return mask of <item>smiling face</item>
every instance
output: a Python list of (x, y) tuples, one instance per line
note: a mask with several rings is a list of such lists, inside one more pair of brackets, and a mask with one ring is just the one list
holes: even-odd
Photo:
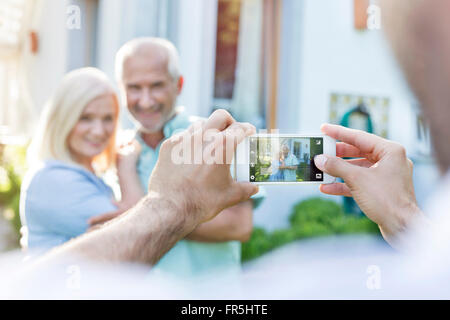
[(168, 56), (164, 49), (157, 46), (148, 46), (126, 58), (123, 65), (122, 85), (126, 98), (127, 108), (132, 115), (142, 126), (142, 130), (147, 133), (153, 133), (161, 131), (165, 123), (169, 120), (172, 115), (177, 97), (181, 89), (179, 79), (173, 79), (168, 71)]
[(110, 140), (114, 133), (117, 115), (115, 111), (115, 101), (112, 95), (104, 95), (90, 101), (84, 109), (80, 117), (68, 136), (67, 142), (71, 155), (75, 161), (84, 166), (91, 167), (92, 160), (106, 149), (109, 144)]

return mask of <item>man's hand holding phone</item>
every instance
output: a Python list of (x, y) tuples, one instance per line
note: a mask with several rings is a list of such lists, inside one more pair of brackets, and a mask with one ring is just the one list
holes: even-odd
[[(247, 123), (236, 122), (229, 113), (223, 110), (217, 110), (206, 120), (202, 120), (193, 125), (189, 129), (171, 137), (162, 144), (158, 160), (149, 181), (149, 193), (153, 192), (165, 198), (175, 206), (184, 208), (188, 215), (185, 219), (193, 218), (195, 225), (208, 221), (224, 209), (245, 201), (258, 192), (258, 187), (249, 183), (234, 181), (230, 173), (230, 166), (231, 160), (225, 159), (225, 157), (233, 158), (234, 148), (225, 152), (223, 146), (227, 146), (230, 140), (232, 146), (237, 145), (247, 136), (251, 135), (256, 131), (255, 127)], [(184, 152), (194, 156), (196, 147), (200, 146), (200, 155), (204, 154), (207, 149), (210, 153), (224, 155), (223, 164), (207, 163), (196, 164), (192, 161), (175, 165), (172, 158), (176, 147), (182, 145), (182, 141), (194, 141)], [(208, 132), (213, 133), (212, 138), (217, 138), (204, 140)]]
[[(407, 158), (405, 149), (400, 145), (377, 136), (358, 130), (350, 129), (337, 125), (325, 124), (320, 128), (324, 134), (341, 141), (336, 144), (336, 157), (325, 155), (316, 156), (314, 160), (317, 167), (330, 175), (341, 178), (346, 182), (342, 183), (324, 184), (320, 186), (320, 190), (327, 194), (353, 197), (367, 217), (378, 224), (385, 240), (394, 245), (397, 235), (406, 229), (408, 225), (415, 216), (423, 214), (417, 206), (412, 179), (413, 163)], [(341, 157), (358, 158), (347, 160), (341, 159)]]

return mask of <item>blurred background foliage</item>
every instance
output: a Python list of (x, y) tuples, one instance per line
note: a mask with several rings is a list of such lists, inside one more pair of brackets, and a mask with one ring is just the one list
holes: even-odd
[(270, 175), (269, 173), (265, 174), (261, 173), (264, 172), (268, 172), (268, 168), (271, 166), (271, 162), (266, 160), (262, 161), (259, 159), (258, 159), (254, 169), (255, 171), (254, 176), (255, 174), (255, 181), (258, 182), (267, 182), (269, 179)]
[(242, 245), (242, 263), (256, 258), (276, 248), (297, 240), (313, 237), (334, 235), (341, 234), (352, 234), (363, 233), (380, 234), (378, 226), (374, 223), (364, 216), (356, 216), (351, 214), (345, 213), (341, 205), (333, 201), (315, 197), (300, 202), (294, 206), (289, 218), (290, 227), (269, 232), (262, 228), (257, 227), (254, 229), (250, 240)]
[(8, 145), (0, 145), (0, 211), (2, 215), (0, 219), (6, 219), (11, 223), (16, 233), (18, 246), (21, 225), (19, 213), (20, 193), (20, 188), (23, 176), (26, 170), (26, 146)]

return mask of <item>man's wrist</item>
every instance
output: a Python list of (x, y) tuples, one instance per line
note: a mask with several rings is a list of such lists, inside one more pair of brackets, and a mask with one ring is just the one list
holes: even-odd
[(172, 232), (182, 233), (183, 237), (192, 232), (197, 227), (198, 223), (195, 213), (190, 210), (190, 206), (186, 205), (186, 202), (173, 195), (168, 195), (153, 191), (149, 191), (142, 201), (144, 206), (150, 210), (148, 211), (156, 212), (160, 215), (159, 218), (161, 223), (173, 226)]
[[(181, 240), (195, 228), (194, 219), (191, 219), (189, 214), (183, 210), (183, 208), (177, 205), (173, 199), (155, 192), (150, 192), (133, 208), (121, 219), (121, 223), (111, 224), (110, 232), (114, 235), (113, 239), (116, 239), (115, 252), (106, 256), (111, 260), (110, 256), (114, 256), (115, 260), (154, 264), (169, 250), (175, 245), (177, 241)], [(121, 239), (127, 239), (126, 243), (122, 243)]]
[(415, 221), (422, 219), (424, 216), (422, 211), (415, 202), (411, 202), (406, 205), (397, 208), (390, 214), (394, 219), (389, 223), (383, 224), (385, 225), (380, 224), (380, 230), (382, 234), (386, 241), (394, 247), (398, 247), (402, 246), (401, 242), (404, 237), (409, 231), (413, 225)]

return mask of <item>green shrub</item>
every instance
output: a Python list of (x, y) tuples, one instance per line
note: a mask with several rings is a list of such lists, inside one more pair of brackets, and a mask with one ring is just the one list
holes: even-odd
[(254, 228), (253, 233), (252, 231), (251, 239), (243, 245), (243, 259), (249, 260), (257, 257), (261, 255), (261, 252), (266, 252), (271, 250), (274, 248), (268, 233), (264, 229), (260, 228)]
[(0, 208), (4, 212), (4, 216), (0, 216), (0, 219), (5, 218), (10, 221), (17, 235), (18, 240), (21, 226), (19, 213), (20, 193), (22, 178), (26, 169), (25, 160), (26, 150), (26, 146), (1, 146), (0, 155)]
[(279, 230), (276, 230), (271, 233), (270, 232), (269, 241), (271, 245), (270, 248), (271, 250), (275, 248), (279, 247), (291, 242), (295, 241), (297, 237), (295, 230), (291, 229), (283, 229)]
[(291, 226), (295, 226), (300, 227), (306, 223), (316, 222), (320, 224), (329, 225), (335, 218), (343, 215), (342, 206), (333, 201), (321, 199), (322, 198), (312, 198), (300, 202), (293, 207), (292, 212), (289, 219)]
[(319, 198), (312, 198), (302, 201), (294, 206), (291, 214), (289, 218), (290, 228), (277, 230), (270, 233), (261, 228), (255, 228), (249, 241), (242, 245), (242, 261), (244, 262), (258, 257), (276, 248), (297, 240), (307, 238), (339, 234), (362, 233), (380, 233), (377, 225), (365, 217), (361, 217), (345, 214), (342, 206), (333, 201)]

